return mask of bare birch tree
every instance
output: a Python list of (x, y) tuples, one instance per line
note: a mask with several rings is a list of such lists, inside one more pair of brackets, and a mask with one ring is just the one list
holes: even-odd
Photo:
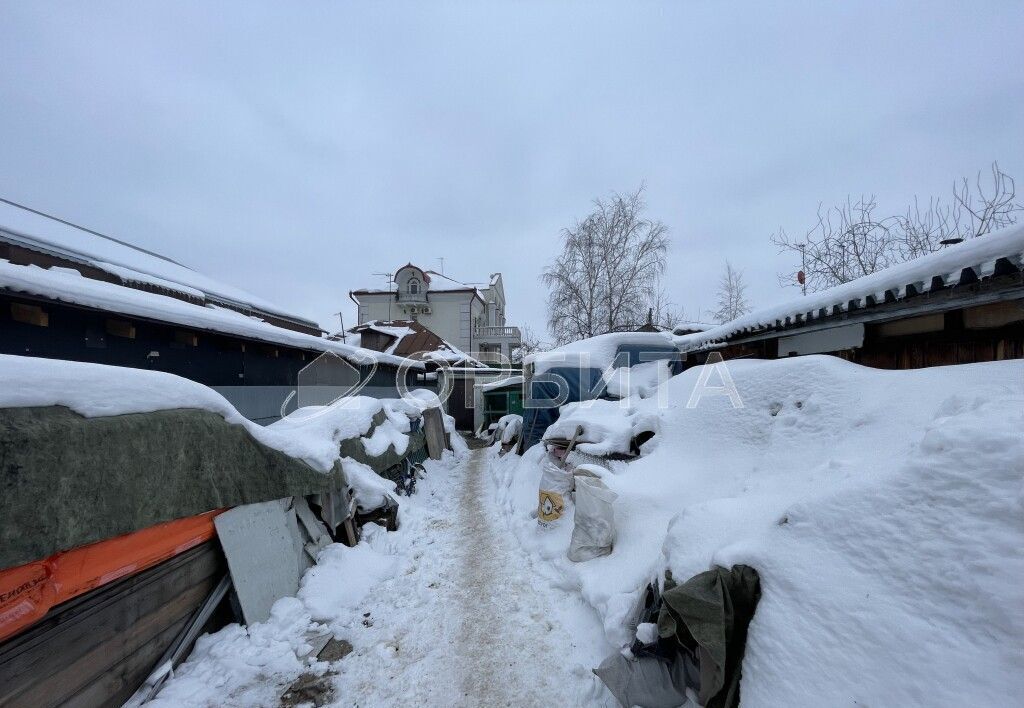
[(725, 269), (717, 293), (717, 308), (712, 314), (713, 319), (719, 323), (729, 322), (749, 312), (751, 308), (745, 296), (746, 285), (743, 281), (742, 271), (735, 270), (727, 260)]
[[(819, 205), (816, 224), (801, 238), (792, 238), (781, 228), (771, 239), (776, 246), (800, 259), (799, 269), (804, 271), (807, 288), (813, 291), (825, 289), (937, 250), (947, 243), (984, 236), (994, 230), (1016, 223), (1024, 205), (1016, 201), (1014, 180), (993, 162), (989, 182), (985, 182), (980, 171), (972, 184), (965, 178), (954, 185), (952, 199), (948, 202), (932, 197), (924, 207), (916, 197), (903, 215), (878, 216), (875, 196), (863, 197), (825, 210)], [(796, 286), (798, 282), (795, 271), (779, 275), (781, 284)]]
[(653, 286), (649, 304), (650, 319), (653, 325), (665, 330), (671, 330), (680, 323), (686, 321), (685, 309), (672, 301), (659, 277)]
[(512, 363), (522, 363), (523, 359), (530, 354), (548, 349), (551, 346), (540, 340), (531, 327), (524, 324), (521, 328), (520, 346), (512, 350), (510, 359)]
[(548, 289), (548, 325), (553, 338), (560, 344), (604, 333), (629, 329), (644, 321), (649, 305), (654, 297), (657, 279), (664, 271), (669, 240), (666, 226), (660, 222), (644, 218), (643, 185), (634, 192), (595, 200), (593, 212), (562, 232), (563, 251), (543, 272), (541, 278)]

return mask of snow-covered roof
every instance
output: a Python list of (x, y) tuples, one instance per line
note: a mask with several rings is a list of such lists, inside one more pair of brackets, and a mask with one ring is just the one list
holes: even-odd
[(511, 386), (521, 386), (525, 378), (521, 375), (514, 375), (504, 378), (487, 382), (475, 384), (475, 388), (479, 389), (484, 392), (506, 387)]
[(697, 322), (686, 322), (677, 324), (671, 328), (674, 334), (683, 333), (703, 332), (713, 329), (718, 326), (718, 324)]
[[(487, 301), (479, 285), (459, 281), (436, 271), (420, 268), (411, 263), (409, 263), (398, 270), (413, 268), (423, 274), (427, 292), (471, 292), (482, 301)], [(352, 295), (366, 295), (395, 294), (396, 290), (390, 289), (368, 288), (361, 288), (352, 291)], [(495, 283), (493, 278), (486, 287), (490, 287)], [(495, 275), (500, 277), (500, 273)]]
[(243, 290), (217, 281), (171, 259), (133, 245), (28, 209), (0, 199), (0, 239), (35, 250), (39, 250), (77, 262), (81, 262), (110, 273), (127, 282), (148, 284), (226, 305), (259, 311), (316, 328), (316, 323), (288, 312), (284, 309)]
[(669, 333), (655, 332), (622, 332), (604, 334), (570, 343), (545, 352), (536, 352), (525, 357), (524, 364), (533, 365), (535, 374), (556, 366), (584, 366), (590, 368), (605, 369), (613, 363), (621, 346), (650, 346), (656, 350), (662, 350), (671, 345), (671, 337)]
[(1004, 259), (1019, 270), (1024, 260), (1024, 226), (1016, 226), (981, 237), (975, 238), (907, 262), (902, 263), (826, 290), (795, 298), (778, 305), (758, 310), (704, 332), (676, 336), (673, 341), (683, 352), (706, 348), (731, 337), (775, 329), (800, 322), (808, 323), (877, 303), (904, 299), (908, 293), (921, 294), (991, 276), (995, 271), (997, 262)]
[(357, 337), (362, 346), (362, 333), (366, 331), (377, 332), (393, 339), (383, 351), (387, 354), (405, 357), (413, 357), (427, 361), (444, 362), (450, 364), (461, 364), (473, 367), (485, 367), (483, 363), (455, 346), (415, 320), (373, 320), (358, 325), (350, 330), (351, 336)]
[[(340, 342), (275, 326), (258, 318), (213, 305), (199, 305), (174, 298), (87, 278), (72, 269), (16, 265), (0, 258), (0, 289), (147, 319), (171, 323), (194, 329), (218, 332), (275, 344), (338, 354), (355, 363), (367, 364), (371, 363), (410, 364), (409, 359), (359, 348)], [(412, 362), (413, 368), (424, 368), (421, 362)]]

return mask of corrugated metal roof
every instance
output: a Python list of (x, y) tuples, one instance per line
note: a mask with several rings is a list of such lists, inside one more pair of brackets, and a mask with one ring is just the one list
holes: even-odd
[(708, 348), (724, 341), (797, 325), (805, 325), (884, 303), (899, 302), (911, 296), (937, 292), (952, 287), (973, 283), (992, 276), (1002, 267), (1012, 272), (1020, 272), (1024, 258), (1024, 226), (1016, 226), (976, 238), (822, 291), (795, 298), (775, 306), (761, 309), (706, 331), (674, 337), (673, 341), (684, 352)]

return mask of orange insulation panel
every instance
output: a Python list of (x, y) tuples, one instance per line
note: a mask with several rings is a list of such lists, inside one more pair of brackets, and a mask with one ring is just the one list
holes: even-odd
[(138, 531), (55, 554), (45, 559), (19, 566), (0, 570), (0, 642), (40, 620), (53, 607), (84, 593), (126, 576), (145, 570), (215, 537), (214, 517), (225, 510), (216, 510), (198, 515), (159, 524)]

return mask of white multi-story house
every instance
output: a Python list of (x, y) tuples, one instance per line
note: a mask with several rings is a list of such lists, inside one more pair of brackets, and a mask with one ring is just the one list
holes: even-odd
[(506, 303), (501, 273), (492, 274), (486, 287), (463, 283), (431, 270), (424, 270), (410, 263), (398, 269), (387, 289), (360, 289), (349, 293), (358, 308), (358, 324), (376, 320), (412, 319), (417, 321), (443, 339), (455, 344), (459, 349), (486, 360), (487, 353), (499, 353), (508, 358), (521, 343), (521, 333), (518, 327), (507, 325), (505, 314)]

